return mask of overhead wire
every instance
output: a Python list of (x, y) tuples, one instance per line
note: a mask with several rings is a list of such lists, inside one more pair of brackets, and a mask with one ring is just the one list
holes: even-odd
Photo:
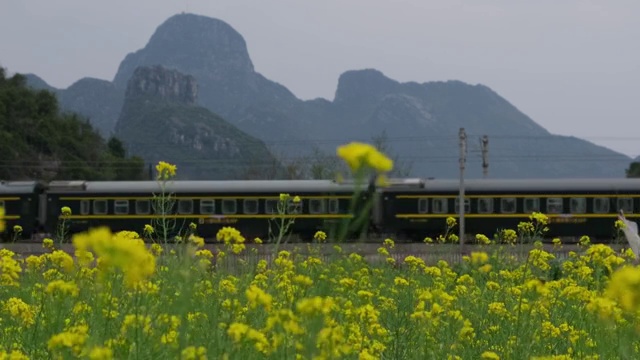
[[(512, 147), (504, 147), (504, 141), (497, 143), (490, 141), (494, 140), (534, 141), (542, 142), (566, 140), (567, 136), (559, 135), (524, 135), (488, 134), (491, 152), (490, 158), (492, 163), (520, 161), (537, 162), (555, 162), (628, 161), (620, 154), (598, 154), (579, 152), (572, 152), (552, 153), (546, 152), (530, 154), (514, 155)], [(184, 165), (231, 166), (261, 168), (273, 168), (277, 162), (292, 162), (313, 159), (313, 154), (290, 156), (275, 156), (277, 161), (263, 164), (256, 160), (246, 159), (175, 159)], [(430, 142), (447, 143), (451, 149), (457, 149), (457, 134), (447, 134), (420, 136), (387, 136), (382, 139), (388, 145), (403, 142)], [(288, 138), (284, 139), (261, 141), (264, 145), (281, 147), (307, 145), (305, 146), (338, 144), (345, 143), (344, 139), (335, 138), (331, 139), (295, 139)], [(428, 154), (398, 156), (399, 160), (417, 163), (458, 163), (458, 153), (453, 150), (451, 154)], [(83, 168), (87, 166), (108, 166), (112, 169), (128, 169), (133, 168), (115, 161), (98, 161), (68, 160), (62, 161), (64, 168), (72, 170)], [(41, 168), (47, 165), (40, 161), (6, 160), (0, 160), (0, 168), (10, 169)], [(163, 142), (136, 141), (125, 144), (129, 153), (144, 148), (154, 150), (164, 149), (170, 144)], [(589, 136), (577, 139), (590, 140), (640, 141), (640, 136)], [(480, 156), (479, 145), (469, 141), (470, 153)], [(261, 143), (239, 145), (245, 148), (263, 148)], [(336, 158), (335, 154), (329, 154), (320, 153), (320, 158)], [(419, 148), (414, 151), (430, 151), (429, 146), (425, 145)], [(483, 134), (472, 133), (467, 136), (480, 138)], [(392, 154), (394, 146), (390, 146)]]

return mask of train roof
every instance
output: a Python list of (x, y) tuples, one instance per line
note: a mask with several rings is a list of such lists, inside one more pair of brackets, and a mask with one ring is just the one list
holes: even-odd
[[(623, 178), (619, 179), (613, 178), (596, 179), (592, 178), (584, 179), (569, 179), (469, 179), (464, 181), (465, 192), (543, 192), (547, 191), (552, 192), (593, 192), (597, 191), (606, 192), (624, 192), (635, 191), (640, 192), (640, 178)], [(459, 191), (460, 185), (459, 179), (429, 179), (424, 181), (424, 189), (408, 189), (408, 191), (425, 192), (444, 192)], [(392, 188), (387, 191), (405, 191), (405, 189), (400, 189)]]
[[(202, 193), (213, 192), (232, 193), (253, 192), (288, 193), (293, 195), (298, 193), (324, 191), (329, 192), (353, 192), (355, 185), (348, 183), (341, 184), (328, 180), (253, 180), (231, 181), (226, 180), (214, 181), (176, 181), (166, 182), (166, 192), (181, 193)], [(160, 184), (156, 181), (71, 181), (69, 182), (52, 182), (49, 187), (49, 192), (56, 193), (71, 193), (75, 192), (82, 193), (161, 193)]]
[[(470, 192), (576, 192), (640, 192), (640, 179), (631, 178), (577, 179), (568, 179), (466, 179), (464, 183), (465, 191)], [(355, 184), (351, 179), (340, 183), (330, 180), (248, 180), (184, 181), (176, 180), (167, 182), (167, 192), (194, 193), (219, 192), (226, 193), (260, 193), (287, 193), (292, 194), (310, 192), (354, 192)], [(48, 184), (48, 191), (54, 193), (159, 193), (161, 189), (158, 181), (54, 181)], [(445, 179), (400, 178), (390, 179), (391, 185), (380, 190), (387, 192), (454, 192), (459, 191), (459, 179)], [(31, 193), (44, 184), (37, 181), (0, 181), (0, 193)]]
[(0, 194), (21, 194), (32, 193), (43, 188), (44, 184), (38, 181), (0, 181)]

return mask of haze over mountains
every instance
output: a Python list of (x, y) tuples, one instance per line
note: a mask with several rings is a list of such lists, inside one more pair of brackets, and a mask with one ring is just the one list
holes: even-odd
[[(194, 77), (156, 65), (151, 67), (137, 67), (127, 84), (125, 101), (114, 131), (118, 138), (128, 145), (131, 152), (137, 154), (152, 164), (169, 159), (180, 166), (180, 178), (217, 180), (222, 179), (258, 178), (267, 179), (277, 176), (280, 166), (263, 142), (239, 130), (234, 126), (205, 108), (197, 105), (198, 87)], [(256, 172), (257, 167), (262, 171)]]
[[(158, 27), (145, 47), (127, 55), (120, 65), (112, 82), (88, 78), (81, 79), (66, 89), (53, 89), (37, 76), (28, 75), (32, 87), (50, 89), (56, 93), (64, 109), (85, 115), (103, 135), (116, 134), (133, 151), (143, 135), (143, 127), (165, 133), (174, 131), (175, 122), (156, 121), (161, 103), (157, 102), (152, 106), (131, 106), (131, 95), (127, 93), (127, 86), (138, 69), (159, 65), (193, 78), (197, 86), (197, 96), (189, 106), (172, 107), (172, 111), (184, 126), (193, 127), (198, 116), (189, 112), (189, 108), (203, 108), (218, 119), (211, 131), (218, 132), (218, 125), (225, 121), (243, 132), (227, 133), (219, 138), (254, 138), (263, 141), (272, 152), (286, 161), (311, 152), (314, 145), (329, 154), (335, 154), (335, 146), (354, 140), (369, 141), (374, 137), (386, 134), (392, 154), (411, 164), (411, 176), (458, 177), (458, 129), (464, 127), (468, 135), (467, 178), (482, 177), (479, 149), (479, 136), (489, 133), (489, 178), (589, 177), (622, 177), (632, 158), (580, 139), (551, 134), (486, 86), (469, 84), (459, 81), (416, 83), (400, 83), (373, 69), (345, 71), (340, 77), (334, 99), (300, 100), (285, 87), (255, 72), (244, 38), (225, 21), (192, 14), (180, 14), (171, 17)], [(189, 152), (171, 153), (169, 144), (163, 155), (166, 161), (188, 157)], [(271, 153), (261, 159), (254, 154), (238, 155), (249, 162), (271, 159)], [(210, 159), (212, 166), (223, 160), (224, 153)], [(207, 177), (209, 172), (191, 173), (192, 178)], [(198, 149), (186, 147), (196, 155)], [(282, 54), (283, 63), (287, 61), (287, 54)], [(228, 173), (229, 178), (243, 175)]]

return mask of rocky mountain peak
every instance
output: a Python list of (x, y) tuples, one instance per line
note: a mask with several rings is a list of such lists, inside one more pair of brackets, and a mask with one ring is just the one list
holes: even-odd
[(173, 102), (177, 102), (186, 105), (192, 105), (196, 104), (197, 98), (197, 84), (195, 78), (189, 75), (185, 75), (175, 70), (168, 69), (162, 66), (157, 65), (149, 67), (138, 67), (129, 81), (126, 92), (125, 98), (133, 98), (141, 96), (149, 96), (166, 101)]
[(192, 14), (177, 14), (168, 19), (158, 27), (145, 47), (133, 53), (128, 54), (122, 62), (114, 79), (115, 86), (124, 87), (136, 68), (141, 65), (162, 64), (193, 75), (199, 72), (222, 75), (226, 73), (253, 73), (254, 68), (250, 58), (244, 38), (238, 32), (225, 22), (218, 19)]
[(388, 78), (380, 71), (373, 69), (365, 69), (361, 70), (355, 70), (344, 72), (339, 78), (338, 85), (335, 97), (335, 102), (338, 103), (345, 101), (362, 100), (376, 101), (381, 97), (396, 90), (399, 84), (398, 82)]

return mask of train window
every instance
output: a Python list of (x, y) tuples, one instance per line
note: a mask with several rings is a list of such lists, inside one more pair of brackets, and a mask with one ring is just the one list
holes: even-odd
[(265, 201), (265, 213), (270, 214), (277, 214), (278, 212), (278, 208), (279, 200), (275, 199), (268, 199), (266, 200)]
[(94, 200), (93, 203), (93, 213), (97, 215), (102, 215), (107, 214), (108, 210), (108, 204), (106, 200)]
[(82, 215), (86, 215), (90, 214), (90, 201), (88, 200), (81, 200), (80, 203), (80, 214)]
[(448, 209), (448, 199), (444, 198), (436, 198), (432, 200), (432, 212), (435, 213), (444, 214), (442, 213), (447, 213)]
[(340, 213), (339, 212), (340, 208), (339, 207), (339, 199), (329, 199), (329, 213), (334, 214)]
[(177, 206), (179, 215), (180, 214), (192, 214), (193, 212), (193, 200), (191, 199), (181, 199), (179, 200), (178, 201), (178, 206)]
[(610, 199), (608, 198), (594, 198), (593, 201), (593, 212), (596, 213), (608, 213), (610, 208)]
[(563, 211), (563, 199), (561, 198), (548, 198), (547, 197), (546, 202), (547, 213), (556, 214), (562, 213)]
[(419, 214), (423, 214), (428, 213), (428, 199), (426, 198), (422, 198), (418, 199), (418, 212)]
[[(466, 213), (470, 213), (470, 199), (466, 199), (465, 197), (464, 202), (464, 212)], [(454, 209), (455, 207), (455, 212), (458, 213), (459, 211), (459, 199), (456, 198), (455, 200)]]
[(617, 204), (618, 210), (622, 210), (626, 213), (633, 213), (633, 199), (631, 198), (618, 198)]
[(310, 199), (309, 202), (309, 212), (312, 214), (321, 214), (325, 212), (325, 200), (323, 199)]
[(258, 199), (245, 199), (243, 202), (243, 212), (246, 214), (257, 214), (259, 209)]
[(114, 203), (114, 213), (118, 215), (128, 214), (129, 212), (129, 200), (115, 200)]
[(516, 211), (516, 199), (514, 198), (502, 198), (500, 202), (500, 211), (503, 213), (515, 213)]
[(540, 210), (540, 199), (538, 198), (525, 198), (523, 202), (523, 207), (524, 213), (529, 214), (533, 212), (539, 212)]
[(214, 214), (215, 212), (215, 200), (213, 199), (201, 199), (200, 202), (200, 214)]
[(150, 202), (149, 200), (136, 200), (135, 203), (135, 213), (138, 214), (149, 214), (151, 209)]
[(237, 211), (237, 203), (235, 199), (223, 199), (222, 202), (222, 213), (225, 214), (235, 214)]
[(288, 213), (291, 214), (297, 214), (302, 212), (303, 200), (302, 200), (295, 202), (294, 203), (293, 199), (290, 199), (288, 203)]
[(0, 200), (0, 208), (5, 208), (5, 202), (4, 200)]
[(570, 212), (573, 213), (583, 214), (587, 212), (586, 209), (586, 198), (571, 198), (570, 201)]
[(494, 199), (492, 198), (479, 198), (478, 201), (478, 213), (493, 213), (494, 209), (493, 211)]

